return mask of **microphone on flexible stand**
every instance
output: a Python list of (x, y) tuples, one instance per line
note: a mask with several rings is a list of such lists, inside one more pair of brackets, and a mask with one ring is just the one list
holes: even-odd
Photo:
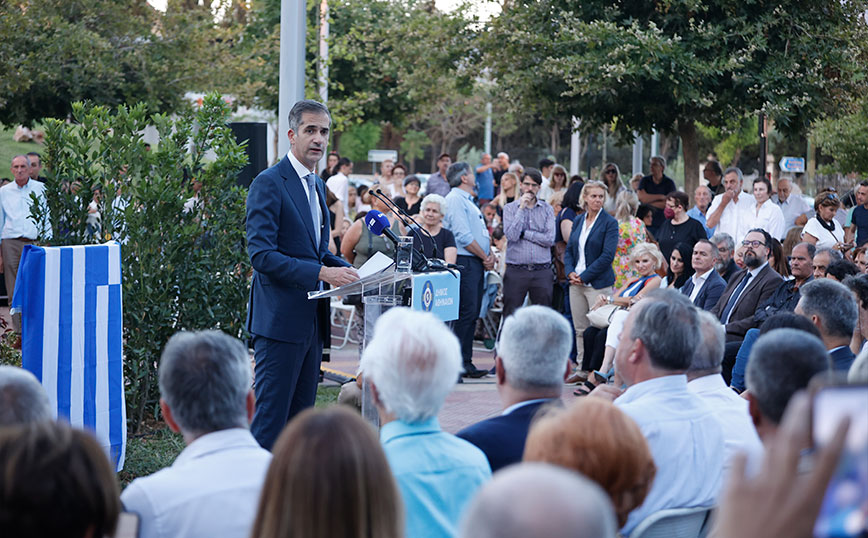
[[(384, 236), (394, 243), (397, 250), (399, 243), (399, 239), (390, 228), (390, 222), (386, 216), (381, 212), (376, 210), (369, 210), (364, 218), (365, 226), (374, 234), (380, 236)], [(414, 247), (413, 249), (414, 257), (413, 270), (419, 272), (427, 271), (430, 265), (430, 261), (424, 254)]]
[[(378, 188), (371, 192), (381, 195), (378, 198), (391, 207), (397, 210), (399, 218), (406, 227), (412, 230), (412, 226), (405, 220), (408, 219), (431, 240), (433, 247), (433, 257), (439, 259), (436, 242), (431, 234), (423, 227), (410, 215), (396, 204), (387, 196), (383, 192), (380, 188)], [(413, 230), (416, 234), (418, 238), (418, 232)]]

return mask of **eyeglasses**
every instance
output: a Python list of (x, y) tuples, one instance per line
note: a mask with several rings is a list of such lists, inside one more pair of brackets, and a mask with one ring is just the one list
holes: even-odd
[(744, 246), (748, 247), (755, 248), (759, 246), (766, 246), (765, 242), (764, 241), (750, 240), (743, 240), (741, 244)]

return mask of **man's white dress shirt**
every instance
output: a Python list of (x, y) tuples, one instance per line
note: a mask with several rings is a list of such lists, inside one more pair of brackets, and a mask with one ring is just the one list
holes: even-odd
[(758, 471), (764, 453), (764, 449), (749, 413), (749, 406), (748, 401), (738, 395), (730, 388), (726, 384), (720, 373), (697, 378), (688, 382), (687, 386), (689, 390), (701, 398), (713, 411), (723, 430), (725, 446), (725, 456), (724, 465), (725, 475), (730, 467), (733, 456), (740, 452), (747, 454), (749, 471)]
[(146, 477), (136, 479), (122, 492), (121, 500), (126, 510), (138, 513), (141, 521), (139, 538), (211, 537), (232, 538), (249, 538), (266, 472), (273, 456), (261, 447), (247, 429), (235, 428), (210, 433), (196, 439), (184, 449), (171, 466)]
[[(734, 240), (737, 248), (747, 233), (751, 228), (751, 224), (755, 217), (756, 201), (752, 195), (741, 191), (737, 201), (730, 201), (726, 206), (721, 214), (719, 223), (716, 228), (716, 233), (724, 232), (730, 235)], [(715, 212), (722, 202), (723, 195), (719, 195), (714, 197), (711, 205), (706, 214), (707, 218)]]
[(723, 431), (712, 409), (697, 396), (688, 390), (686, 375), (671, 375), (635, 383), (613, 402), (637, 423), (647, 441), (657, 469), (653, 484), (642, 505), (631, 512), (620, 534), (627, 536), (643, 519), (662, 509), (713, 506), (717, 501), (723, 478), (723, 455), (725, 446)]
[(705, 272), (701, 274), (696, 273), (691, 277), (693, 282), (694, 287), (689, 297), (690, 301), (693, 302), (697, 296), (704, 285), (711, 271), (715, 271), (713, 267)]
[(30, 217), (31, 206), (33, 202), (30, 194), (34, 194), (44, 202), (45, 198), (44, 192), (46, 187), (40, 181), (29, 180), (22, 188), (14, 181), (0, 188), (0, 239), (24, 237), (30, 239), (37, 239), (39, 232), (36, 225)]

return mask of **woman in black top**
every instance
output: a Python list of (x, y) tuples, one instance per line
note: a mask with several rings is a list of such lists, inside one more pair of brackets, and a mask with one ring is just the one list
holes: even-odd
[(442, 220), (445, 212), (446, 204), (445, 198), (436, 194), (428, 194), (421, 202), (421, 225), (433, 238), (434, 242), (422, 231), (414, 230), (414, 247), (420, 249), (425, 256), (429, 258), (435, 257), (434, 248), (436, 244), (436, 257), (442, 259), (451, 265), (457, 261), (457, 248), (453, 233), (442, 226)]
[(418, 195), (421, 185), (419, 178), (415, 174), (407, 177), (403, 180), (404, 196), (396, 196), (394, 199), (395, 204), (406, 212), (411, 215), (415, 215), (420, 214), (422, 198)]
[(669, 260), (673, 250), (678, 243), (685, 243), (692, 249), (698, 240), (707, 238), (707, 234), (701, 222), (688, 216), (686, 212), (688, 208), (688, 195), (681, 191), (673, 191), (666, 196), (666, 206), (663, 211), (666, 219), (659, 229), (656, 237), (665, 260)]

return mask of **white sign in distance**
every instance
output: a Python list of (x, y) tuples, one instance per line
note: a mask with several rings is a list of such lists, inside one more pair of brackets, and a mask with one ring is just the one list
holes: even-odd
[(805, 172), (805, 159), (798, 157), (790, 157), (786, 156), (781, 158), (779, 162), (779, 166), (782, 172), (786, 172), (801, 173)]
[(393, 162), (397, 162), (398, 154), (396, 150), (379, 150), (376, 149), (368, 151), (368, 161), (376, 163), (378, 162), (382, 162), (386, 160), (392, 160)]

